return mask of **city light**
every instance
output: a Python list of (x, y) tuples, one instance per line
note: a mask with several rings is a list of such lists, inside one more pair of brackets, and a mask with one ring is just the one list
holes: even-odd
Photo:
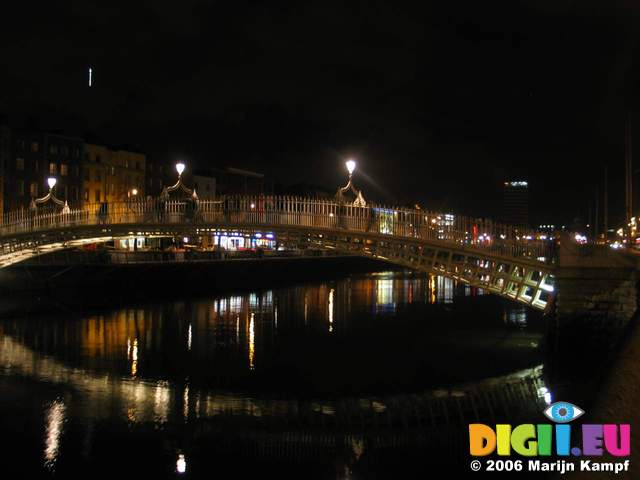
[(54, 177), (50, 177), (47, 179), (47, 183), (50, 189), (53, 189), (55, 186), (57, 182), (57, 179)]
[(350, 176), (352, 175), (356, 167), (356, 162), (352, 159), (350, 159), (346, 161), (345, 164)]
[(176, 163), (176, 170), (179, 176), (181, 176), (185, 169), (185, 164), (181, 162), (177, 162), (179, 163)]
[(178, 459), (176, 463), (176, 472), (182, 474), (186, 472), (186, 462), (185, 455), (183, 454), (179, 454)]
[(133, 188), (131, 192), (132, 194), (132, 195), (136, 196), (138, 193), (138, 191), (135, 187), (134, 190)]

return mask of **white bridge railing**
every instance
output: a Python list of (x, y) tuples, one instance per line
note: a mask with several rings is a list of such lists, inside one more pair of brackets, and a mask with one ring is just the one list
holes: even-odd
[(551, 261), (553, 244), (542, 233), (478, 218), (413, 209), (373, 206), (360, 207), (341, 204), (331, 200), (286, 196), (229, 196), (216, 200), (194, 200), (190, 198), (179, 200), (144, 199), (112, 203), (91, 204), (80, 208), (63, 211), (50, 206), (36, 210), (24, 209), (4, 214), (0, 222), (0, 242), (8, 241), (12, 237), (58, 229), (97, 225), (165, 225), (210, 224), (235, 227), (303, 227), (312, 229), (367, 233), (442, 242), (511, 257), (520, 257), (547, 263)]

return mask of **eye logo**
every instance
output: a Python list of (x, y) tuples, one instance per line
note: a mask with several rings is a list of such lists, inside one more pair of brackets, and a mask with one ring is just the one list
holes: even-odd
[(553, 403), (546, 408), (543, 413), (551, 420), (557, 423), (567, 423), (572, 421), (586, 413), (581, 408), (569, 402), (560, 401)]

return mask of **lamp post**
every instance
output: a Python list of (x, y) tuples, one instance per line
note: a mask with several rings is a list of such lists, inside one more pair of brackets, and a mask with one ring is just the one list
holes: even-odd
[(179, 160), (175, 166), (176, 170), (178, 174), (178, 180), (174, 185), (164, 188), (161, 194), (161, 198), (167, 199), (169, 194), (180, 189), (186, 194), (190, 196), (194, 199), (198, 199), (195, 189), (190, 189), (184, 185), (182, 175), (186, 168), (185, 164)]
[(353, 207), (354, 206), (366, 207), (366, 202), (361, 191), (355, 188), (353, 184), (353, 173), (356, 167), (356, 161), (353, 159), (349, 159), (345, 162), (345, 166), (347, 170), (349, 175), (347, 184), (343, 187), (339, 188), (336, 194), (336, 198), (339, 203), (345, 203), (344, 194), (350, 191), (355, 195), (355, 199), (352, 203)]
[(49, 188), (48, 193), (44, 196), (40, 198), (33, 198), (30, 204), (30, 209), (35, 212), (38, 206), (46, 203), (51, 202), (57, 206), (62, 207), (62, 213), (69, 213), (69, 208), (67, 202), (59, 199), (55, 196), (54, 189), (58, 180), (54, 177), (47, 177), (47, 184)]

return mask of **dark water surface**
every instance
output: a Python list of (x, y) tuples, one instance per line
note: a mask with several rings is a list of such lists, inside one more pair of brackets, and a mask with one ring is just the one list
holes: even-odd
[(490, 421), (541, 409), (546, 391), (543, 379), (545, 321), (541, 314), (440, 277), (398, 272), (384, 272), (227, 295), (160, 301), (78, 312), (57, 308), (54, 314), (0, 319), (0, 428), (6, 441), (2, 456), (5, 478), (36, 477), (70, 478), (78, 474), (95, 477), (202, 478), (250, 478), (270, 476), (281, 478), (392, 478), (401, 473), (404, 478), (427, 478), (430, 461), (464, 458), (466, 425), (470, 420)]

